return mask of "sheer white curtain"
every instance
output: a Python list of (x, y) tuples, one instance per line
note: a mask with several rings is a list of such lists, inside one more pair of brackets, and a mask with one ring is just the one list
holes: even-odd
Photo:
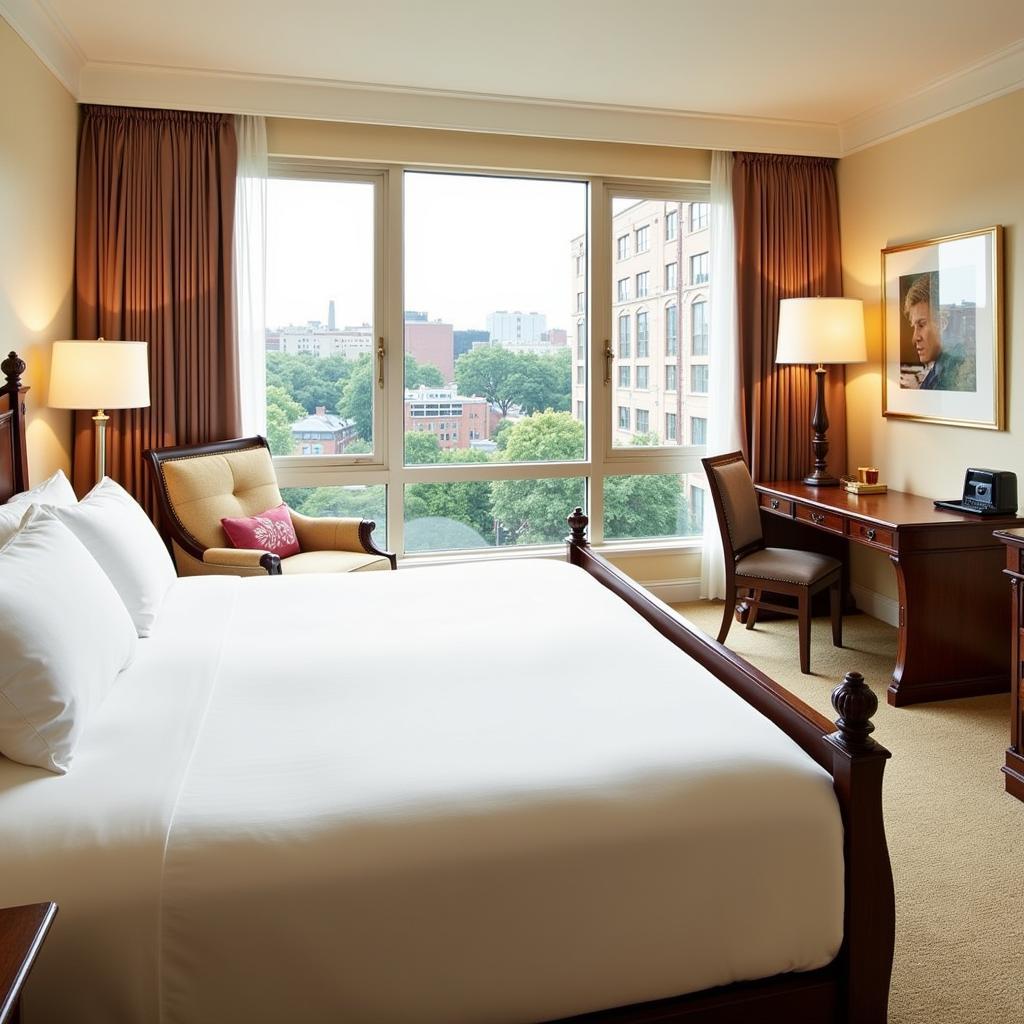
[[(736, 273), (736, 249), (732, 189), (733, 153), (716, 151), (712, 153), (710, 228), (711, 241), (709, 375), (713, 385), (707, 428), (707, 455), (717, 455), (741, 448), (742, 419), (740, 403)], [(705, 506), (701, 572), (701, 598), (726, 598), (723, 549), (716, 516), (709, 500)]]
[(266, 433), (265, 383), (265, 326), (266, 240), (268, 158), (265, 121), (263, 117), (237, 116), (235, 122), (238, 150), (234, 238), (236, 327), (238, 348), (242, 431), (245, 435)]

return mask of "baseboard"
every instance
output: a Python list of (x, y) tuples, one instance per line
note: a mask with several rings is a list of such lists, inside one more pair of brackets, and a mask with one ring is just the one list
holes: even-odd
[(700, 577), (692, 577), (666, 580), (640, 581), (640, 585), (649, 591), (666, 604), (678, 604), (696, 601), (700, 599)]
[(899, 604), (897, 600), (878, 593), (860, 585), (852, 584), (850, 588), (858, 607), (867, 614), (894, 627), (898, 627), (899, 617)]

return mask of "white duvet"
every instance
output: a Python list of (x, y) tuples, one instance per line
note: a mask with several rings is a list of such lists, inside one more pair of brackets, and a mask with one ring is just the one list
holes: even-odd
[(781, 733), (578, 569), (556, 562), (523, 561), (385, 573), (267, 579), (193, 578), (176, 582), (154, 632), (99, 713), (65, 778), (0, 762), (0, 904), (55, 898), (62, 908), (29, 988), (25, 1023), (198, 1024), (275, 1021), (362, 1024), (525, 1024), (829, 963), (843, 938), (842, 824), (829, 776)]

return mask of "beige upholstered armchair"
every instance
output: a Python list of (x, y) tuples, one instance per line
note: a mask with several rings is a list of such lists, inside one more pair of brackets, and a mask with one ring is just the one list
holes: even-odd
[(294, 511), (290, 514), (301, 552), (285, 558), (263, 550), (231, 547), (221, 524), (221, 518), (254, 516), (283, 502), (266, 438), (258, 436), (202, 445), (164, 448), (146, 451), (170, 536), (175, 563), (180, 576), (213, 574), (250, 575), (361, 571), (396, 568), (395, 555), (377, 548), (370, 537), (376, 525), (372, 521), (355, 518), (306, 517)]

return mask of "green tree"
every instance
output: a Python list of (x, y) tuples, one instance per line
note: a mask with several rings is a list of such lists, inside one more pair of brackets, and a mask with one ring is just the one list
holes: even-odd
[(555, 355), (520, 354), (515, 356), (515, 368), (506, 381), (505, 388), (525, 414), (548, 410), (557, 411), (569, 411), (571, 398), (571, 357), (568, 349), (563, 349)]
[[(445, 537), (452, 532), (444, 529), (444, 521), (465, 524), (487, 543), (493, 543), (494, 519), (491, 507), (491, 483), (486, 481), (459, 481), (450, 482), (410, 484), (406, 489), (405, 514), (407, 522), (428, 517), (437, 519), (438, 523), (428, 536), (423, 538), (422, 548), (445, 546)], [(480, 463), (491, 461), (488, 453), (476, 450), (456, 449), (438, 452), (437, 462), (448, 464)], [(421, 438), (428, 435), (406, 434), (407, 443), (412, 438)]]
[(459, 393), (464, 396), (477, 396), (485, 398), (500, 409), (503, 415), (507, 414), (512, 405), (517, 404), (517, 396), (509, 389), (509, 382), (517, 370), (516, 355), (499, 346), (480, 346), (460, 356), (455, 365), (455, 375)]
[(690, 532), (687, 509), (680, 478), (676, 475), (625, 475), (606, 477), (604, 485), (604, 535), (610, 539), (622, 539), (673, 536)]
[(441, 460), (441, 452), (440, 445), (435, 434), (431, 432), (405, 432), (405, 456), (406, 464), (412, 465), (435, 464)]
[(338, 410), (343, 417), (355, 421), (358, 436), (367, 441), (372, 438), (372, 414), (374, 390), (376, 383), (373, 371), (373, 359), (368, 355), (362, 355), (356, 362), (342, 390), (337, 406)]
[(289, 455), (293, 453), (295, 445), (291, 428), (293, 424), (306, 416), (306, 411), (300, 404), (293, 400), (287, 391), (279, 385), (269, 385), (266, 391), (267, 413), (267, 438), (273, 455)]
[(276, 352), (266, 354), (267, 385), (280, 387), (295, 401), (304, 407), (309, 414), (313, 414), (319, 405), (332, 410), (336, 408), (342, 387), (355, 365), (340, 355), (319, 358), (310, 353), (292, 354)]
[(434, 365), (427, 363), (420, 363), (411, 355), (407, 353), (405, 357), (405, 387), (412, 389), (424, 385), (430, 387), (443, 387), (445, 382), (439, 369)]

